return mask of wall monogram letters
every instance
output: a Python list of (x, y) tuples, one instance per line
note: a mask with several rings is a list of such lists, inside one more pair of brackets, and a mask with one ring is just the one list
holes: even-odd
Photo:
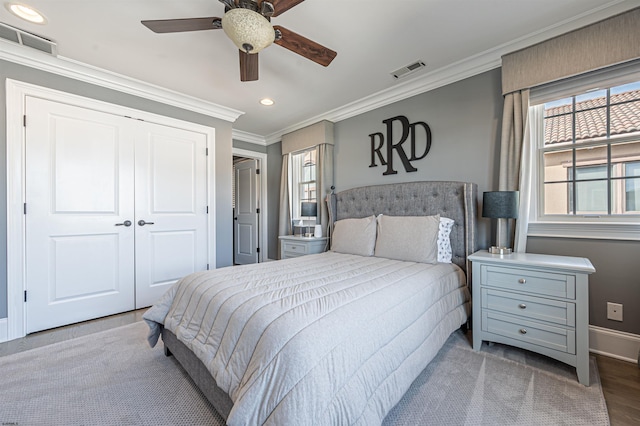
[[(368, 167), (378, 167), (376, 160), (377, 158), (382, 166), (386, 164), (387, 168), (383, 175), (398, 174), (393, 165), (393, 151), (396, 150), (406, 172), (414, 172), (418, 170), (410, 163), (425, 158), (431, 148), (431, 131), (429, 126), (423, 122), (410, 123), (406, 116), (397, 116), (382, 121), (386, 126), (386, 160), (382, 150), (385, 144), (385, 136), (380, 132), (373, 133), (369, 135), (371, 143), (371, 163)], [(423, 127), (426, 138), (425, 151), (419, 156), (416, 155), (416, 127)], [(398, 142), (393, 143), (393, 124), (396, 120), (402, 124), (402, 135)], [(410, 151), (410, 156), (407, 156), (403, 145), (408, 138), (411, 134)]]

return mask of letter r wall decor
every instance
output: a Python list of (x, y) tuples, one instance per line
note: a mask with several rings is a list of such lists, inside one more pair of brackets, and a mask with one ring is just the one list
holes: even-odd
[[(386, 170), (382, 175), (390, 175), (399, 173), (394, 168), (393, 162), (394, 156), (393, 157), (394, 149), (406, 172), (414, 172), (418, 169), (413, 166), (412, 162), (423, 159), (429, 152), (431, 145), (431, 131), (429, 126), (423, 122), (410, 123), (406, 116), (397, 116), (382, 121), (386, 126), (386, 135), (380, 132), (373, 133), (369, 135), (371, 147), (371, 162), (369, 167), (378, 167), (378, 160), (380, 165), (387, 166)], [(416, 151), (417, 136), (424, 137), (424, 152), (418, 155)], [(394, 141), (394, 122), (402, 126), (399, 140)], [(404, 143), (410, 138), (410, 146), (409, 155), (406, 153)]]

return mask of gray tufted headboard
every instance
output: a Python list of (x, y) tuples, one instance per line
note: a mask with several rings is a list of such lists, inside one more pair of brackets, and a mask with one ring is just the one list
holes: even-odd
[(350, 189), (331, 194), (328, 198), (328, 204), (331, 226), (335, 221), (347, 218), (360, 218), (379, 214), (399, 216), (418, 216), (438, 214), (453, 219), (455, 223), (451, 233), (452, 261), (463, 269), (469, 278), (467, 257), (476, 250), (476, 211), (477, 185), (473, 183), (446, 181), (423, 181), (369, 186)]

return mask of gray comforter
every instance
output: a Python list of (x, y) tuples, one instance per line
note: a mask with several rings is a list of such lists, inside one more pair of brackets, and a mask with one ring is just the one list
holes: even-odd
[(239, 266), (192, 274), (176, 284), (144, 316), (151, 329), (149, 340), (152, 346), (157, 343), (161, 323), (191, 349), (210, 371), (220, 388), (229, 394), (234, 404), (227, 420), (229, 425), (379, 425), (388, 412), (401, 398), (414, 380), (436, 354), (450, 333), (466, 321), (469, 309), (469, 297), (463, 272), (453, 264), (424, 264), (327, 252), (321, 254), (256, 265)]

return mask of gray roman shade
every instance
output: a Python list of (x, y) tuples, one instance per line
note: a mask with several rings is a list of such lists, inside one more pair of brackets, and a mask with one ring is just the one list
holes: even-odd
[(334, 123), (324, 120), (317, 123), (289, 133), (282, 136), (282, 154), (284, 155), (290, 153), (312, 148), (322, 144), (327, 144), (334, 145)]
[(532, 87), (628, 61), (640, 58), (640, 7), (537, 44), (506, 55), (502, 57), (502, 89), (504, 94)]

